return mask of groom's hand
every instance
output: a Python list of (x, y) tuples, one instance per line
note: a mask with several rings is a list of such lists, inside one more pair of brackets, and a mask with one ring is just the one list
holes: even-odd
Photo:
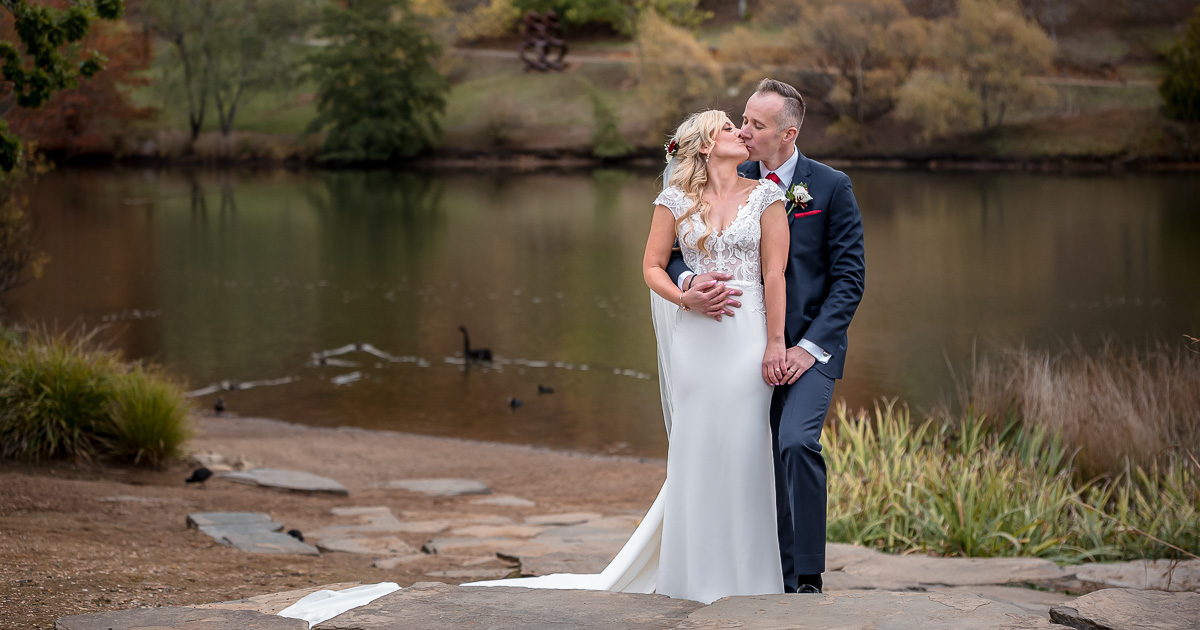
[(799, 377), (816, 363), (815, 357), (803, 348), (797, 346), (786, 349), (786, 363), (788, 372), (787, 385), (793, 384)]
[(724, 283), (732, 278), (732, 274), (718, 273), (704, 273), (690, 278), (689, 289), (683, 293), (683, 302), (688, 308), (720, 321), (723, 316), (733, 317), (733, 309), (740, 307), (741, 303), (732, 297), (742, 295), (741, 289), (729, 288)]

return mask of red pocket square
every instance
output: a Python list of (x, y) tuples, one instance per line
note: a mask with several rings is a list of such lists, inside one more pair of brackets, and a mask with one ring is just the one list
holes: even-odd
[(805, 212), (794, 213), (794, 217), (798, 218), (801, 217), (813, 215), (820, 213), (824, 210), (821, 209), (814, 210)]

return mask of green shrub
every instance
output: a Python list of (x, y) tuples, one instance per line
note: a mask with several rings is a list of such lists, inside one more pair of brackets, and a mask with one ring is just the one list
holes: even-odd
[(1166, 112), (1171, 118), (1189, 122), (1200, 122), (1200, 6), (1189, 21), (1185, 37), (1167, 52), (1168, 73), (1160, 86), (1160, 93), (1164, 101)]
[(60, 458), (111, 458), (132, 463), (158, 465), (175, 454), (187, 436), (186, 405), (182, 391), (159, 373), (122, 363), (117, 353), (93, 348), (92, 335), (34, 333), (21, 340), (8, 335), (0, 337), (0, 417), (0, 456), (33, 460)]
[(179, 447), (191, 434), (187, 418), (188, 407), (176, 386), (159, 373), (140, 368), (136, 368), (116, 378), (107, 421), (98, 439), (109, 456), (136, 464), (146, 464), (158, 467), (179, 453)]

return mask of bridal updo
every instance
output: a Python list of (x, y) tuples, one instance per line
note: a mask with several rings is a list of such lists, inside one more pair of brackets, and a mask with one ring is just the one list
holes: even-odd
[(679, 125), (671, 140), (677, 144), (677, 149), (666, 185), (679, 188), (692, 203), (689, 209), (675, 220), (677, 234), (680, 225), (686, 225), (691, 229), (690, 218), (698, 213), (705, 228), (697, 243), (698, 248), (708, 256), (707, 242), (714, 231), (709, 221), (710, 203), (704, 200), (703, 193), (708, 181), (707, 162), (701, 150), (711, 148), (726, 119), (726, 113), (719, 110), (707, 110), (692, 114)]

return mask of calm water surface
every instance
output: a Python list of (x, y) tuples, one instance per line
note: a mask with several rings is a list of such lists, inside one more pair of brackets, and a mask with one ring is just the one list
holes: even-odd
[[(130, 357), (158, 360), (195, 390), (223, 380), (248, 381), (293, 377), (293, 383), (223, 393), (230, 411), (318, 425), (351, 425), (601, 452), (663, 457), (666, 449), (656, 375), (655, 345), (640, 265), (656, 186), (655, 175), (606, 170), (587, 174), (419, 174), (399, 172), (233, 173), (132, 170), (57, 170), (28, 191), (39, 222), (42, 249), (53, 258), (42, 280), (17, 291), (10, 301), (9, 319), (106, 327), (103, 335)], [(851, 171), (867, 234), (867, 292), (852, 326), (846, 377), (834, 392), (852, 407), (868, 406), (881, 397), (896, 397), (922, 408), (937, 403), (952, 389), (948, 363), (960, 367), (978, 350), (1025, 342), (1046, 347), (1075, 339), (1092, 346), (1106, 336), (1130, 343), (1180, 342), (1184, 333), (1200, 337), (1200, 182), (1197, 176), (1063, 176)], [(463, 369), (459, 324), (469, 327), (474, 345), (491, 348), (498, 361), (492, 369)], [(345, 365), (315, 365), (311, 354), (355, 343), (369, 343), (396, 361), (356, 351), (338, 357)], [(515, 412), (505, 403), (510, 395), (525, 401)], [(538, 384), (555, 388), (555, 394), (538, 395)], [(207, 408), (217, 395), (196, 397)], [(360, 380), (335, 384), (356, 371)]]

